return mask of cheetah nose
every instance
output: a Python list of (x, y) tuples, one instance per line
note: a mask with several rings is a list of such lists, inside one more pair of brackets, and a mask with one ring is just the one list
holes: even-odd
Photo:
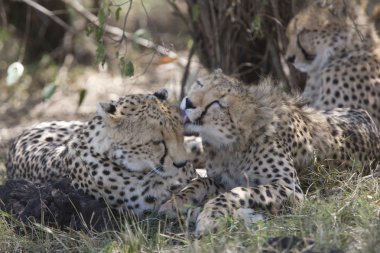
[(189, 98), (186, 98), (185, 103), (185, 109), (195, 109), (196, 108), (192, 102)]
[(286, 59), (287, 62), (293, 64), (295, 61), (295, 57), (296, 59), (295, 55), (290, 55), (292, 56), (288, 56)]
[(181, 168), (185, 166), (186, 166), (186, 165), (188, 161), (186, 159), (185, 161), (177, 162), (173, 162), (173, 165), (177, 168)]

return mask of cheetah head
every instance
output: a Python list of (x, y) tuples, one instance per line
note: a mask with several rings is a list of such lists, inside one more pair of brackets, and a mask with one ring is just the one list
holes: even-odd
[(186, 166), (187, 162), (186, 153), (183, 144), (183, 128), (178, 111), (171, 107), (167, 101), (167, 90), (162, 90), (153, 94), (127, 95), (109, 103), (99, 103), (97, 113), (102, 119), (104, 123), (104, 127), (98, 139), (103, 139), (98, 145), (104, 145), (109, 152), (108, 156), (118, 165), (129, 170), (139, 172), (150, 170), (162, 176), (172, 176), (177, 174), (180, 169)]
[(353, 44), (353, 37), (360, 36), (364, 25), (366, 24), (365, 15), (361, 15), (361, 11), (352, 1), (338, 0), (316, 0), (296, 15), (293, 18), (288, 25), (286, 32), (289, 42), (287, 48), (285, 58), (288, 63), (292, 64), (299, 70), (303, 72), (311, 72), (324, 65), (330, 56), (339, 53), (344, 53), (344, 50), (349, 50), (350, 45)]
[(271, 111), (265, 111), (266, 108), (255, 103), (249, 94), (249, 90), (236, 80), (223, 75), (220, 68), (213, 73), (196, 81), (191, 88), (188, 94), (182, 101), (180, 107), (184, 114), (184, 123), (187, 131), (199, 133), (203, 139), (205, 141), (216, 147), (227, 146), (236, 143), (240, 143), (251, 137), (253, 133), (259, 129), (268, 122), (271, 115)]

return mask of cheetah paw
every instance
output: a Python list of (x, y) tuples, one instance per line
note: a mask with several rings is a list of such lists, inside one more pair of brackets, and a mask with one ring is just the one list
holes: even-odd
[(202, 236), (210, 233), (214, 233), (219, 229), (220, 225), (220, 221), (216, 220), (215, 218), (204, 216), (202, 216), (202, 212), (198, 217), (196, 224), (195, 235), (196, 238), (200, 238)]
[(265, 216), (261, 213), (259, 213), (254, 210), (250, 208), (240, 208), (236, 211), (237, 216), (243, 220), (246, 226), (251, 224), (256, 223), (259, 221), (264, 220)]
[(174, 198), (173, 196), (173, 198), (169, 200), (160, 207), (159, 212), (160, 215), (165, 216), (172, 219), (184, 214), (186, 214), (188, 218), (188, 220), (190, 216), (191, 221), (195, 221), (197, 216), (199, 213), (199, 209), (195, 208), (195, 207), (188, 204), (186, 200), (179, 198)]

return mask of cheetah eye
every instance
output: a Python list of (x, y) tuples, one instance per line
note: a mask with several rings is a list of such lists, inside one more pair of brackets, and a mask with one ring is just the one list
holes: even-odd
[(216, 102), (219, 106), (219, 107), (224, 109), (225, 108), (228, 106), (222, 104), (220, 101), (216, 101)]
[(197, 80), (196, 79), (196, 84), (201, 87), (205, 87), (204, 86), (201, 81)]
[(215, 104), (219, 106), (219, 107), (223, 109), (227, 107), (227, 106), (222, 104), (219, 100), (215, 100), (213, 101), (206, 106), (205, 111), (206, 111), (212, 106)]
[(219, 106), (219, 107), (223, 109), (228, 107), (228, 105), (224, 98), (225, 98), (225, 96), (224, 94), (221, 98), (220, 96), (220, 99), (215, 101)]
[(164, 141), (162, 140), (154, 140), (151, 142), (155, 145), (158, 145), (162, 143), (164, 143)]
[(301, 37), (307, 35), (309, 33), (311, 33), (311, 31), (307, 30), (303, 30), (297, 34), (297, 44), (300, 49), (306, 60), (311, 61), (313, 61), (314, 60), (316, 56), (308, 52), (307, 51), (303, 46), (302, 44)]

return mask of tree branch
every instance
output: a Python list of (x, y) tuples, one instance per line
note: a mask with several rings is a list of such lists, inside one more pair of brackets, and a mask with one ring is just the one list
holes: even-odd
[[(167, 56), (174, 59), (180, 59), (176, 53), (165, 47), (157, 44), (149, 40), (139, 37), (134, 36), (134, 35), (114, 26), (106, 25), (105, 24), (104, 31), (110, 34), (120, 38), (124, 36), (126, 38), (132, 40), (136, 43), (144, 47), (148, 48), (153, 49), (160, 54)], [(99, 23), (97, 17), (91, 13), (86, 10), (77, 0), (60, 0), (72, 8), (83, 17), (94, 25), (99, 27)], [(182, 61), (178, 61), (182, 66)], [(26, 0), (29, 1), (31, 0)]]
[(188, 78), (190, 69), (191, 61), (192, 58), (195, 52), (196, 47), (194, 42), (191, 48), (189, 53), (187, 62), (183, 76), (181, 82), (180, 100), (181, 102), (184, 97), (185, 95), (185, 88)]
[(73, 28), (67, 24), (60, 18), (57, 16), (51, 11), (47, 9), (43, 6), (39, 4), (34, 1), (30, 0), (12, 0), (15, 2), (23, 2), (33, 8), (42, 13), (50, 18), (59, 25), (61, 26), (68, 31), (72, 33), (74, 33), (75, 32)]

